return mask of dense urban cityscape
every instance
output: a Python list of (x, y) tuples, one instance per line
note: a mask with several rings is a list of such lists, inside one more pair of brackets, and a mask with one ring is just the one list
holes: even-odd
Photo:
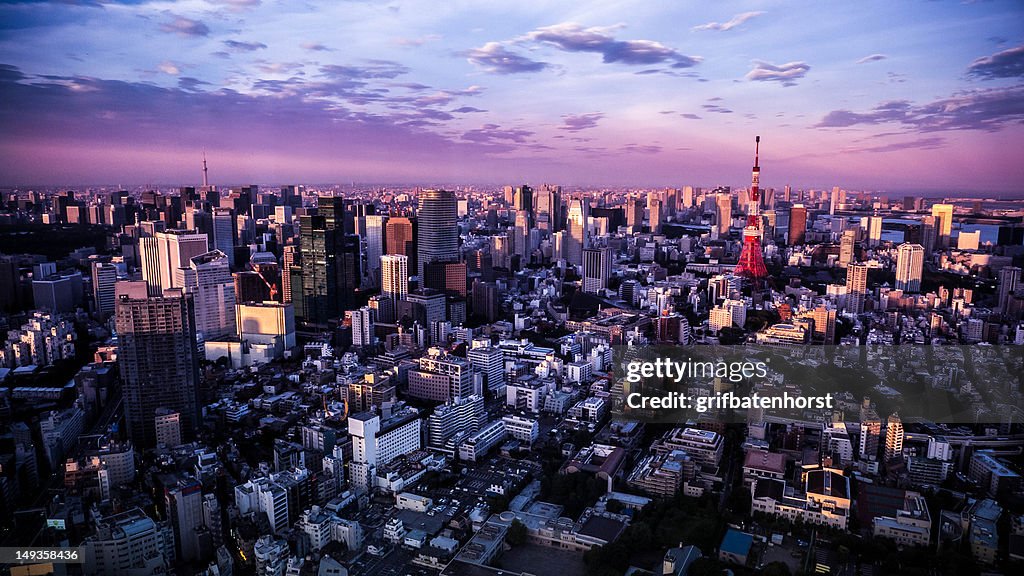
[[(0, 198), (0, 301), (7, 338), (0, 352), (3, 546), (78, 548), (82, 562), (11, 573), (160, 574), (607, 574), (830, 573), (839, 574), (1012, 572), (1024, 556), (1024, 517), (1021, 499), (1020, 363), (1003, 367), (1012, 374), (998, 419), (978, 408), (972, 421), (936, 422), (878, 410), (910, 374), (879, 382), (862, 397), (841, 390), (832, 409), (782, 416), (751, 410), (737, 423), (709, 415), (669, 424), (622, 417), (623, 378), (612, 352), (663, 345), (692, 350), (711, 344), (797, 349), (917, 345), (955, 349), (1024, 344), (1024, 229), (1020, 202), (882, 195), (848, 190), (760, 187), (757, 142), (751, 185), (733, 188), (569, 189), (554, 185), (437, 189), (211, 185), (204, 157), (201, 185), (171, 189), (6, 190)], [(953, 362), (926, 385), (969, 405), (977, 401), (985, 377)], [(807, 392), (799, 378), (758, 384), (764, 394)]]
[(0, 576), (179, 576), (979, 576), (1024, 574), (1024, 391), (1024, 11), (1019, 0), (832, 3), (777, 0), (557, 2), (176, 0), (0, 1)]

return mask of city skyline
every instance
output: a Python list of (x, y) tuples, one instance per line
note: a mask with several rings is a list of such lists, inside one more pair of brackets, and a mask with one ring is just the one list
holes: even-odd
[(757, 2), (662, 7), (624, 2), (570, 6), (544, 2), (451, 4), (426, 10), (403, 3), (282, 6), (267, 1), (15, 3), (0, 6), (0, 94), (3, 98), (0, 177), (5, 185), (62, 185), (141, 182), (198, 183), (203, 151), (211, 159), (213, 183), (241, 182), (556, 183), (567, 185), (745, 185), (750, 135), (764, 137), (765, 187), (832, 187), (892, 191), (1011, 194), (1024, 174), (1015, 153), (1022, 136), (1024, 39), (1020, 32), (1024, 11), (1014, 2), (929, 2), (871, 7)]

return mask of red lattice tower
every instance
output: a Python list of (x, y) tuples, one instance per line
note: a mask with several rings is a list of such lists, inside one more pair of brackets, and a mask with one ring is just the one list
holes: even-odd
[(755, 288), (759, 287), (767, 277), (767, 270), (763, 258), (761, 243), (762, 230), (761, 225), (759, 190), (759, 146), (760, 136), (755, 136), (755, 160), (752, 173), (752, 183), (747, 212), (747, 224), (743, 230), (743, 243), (738, 264), (735, 270), (735, 274), (751, 281)]

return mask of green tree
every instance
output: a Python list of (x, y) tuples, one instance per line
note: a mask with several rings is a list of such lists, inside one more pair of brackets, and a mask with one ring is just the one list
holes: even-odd
[(527, 527), (517, 519), (514, 519), (510, 526), (506, 536), (506, 542), (512, 546), (518, 546), (525, 543), (527, 538)]

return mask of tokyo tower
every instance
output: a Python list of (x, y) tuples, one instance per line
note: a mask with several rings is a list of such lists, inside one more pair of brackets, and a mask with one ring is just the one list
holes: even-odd
[(743, 231), (743, 243), (738, 263), (734, 274), (750, 281), (752, 289), (756, 290), (760, 288), (767, 276), (767, 270), (765, 265), (761, 246), (762, 226), (760, 213), (759, 186), (759, 148), (760, 136), (755, 136), (755, 159), (752, 174), (752, 182), (747, 212), (747, 223)]

